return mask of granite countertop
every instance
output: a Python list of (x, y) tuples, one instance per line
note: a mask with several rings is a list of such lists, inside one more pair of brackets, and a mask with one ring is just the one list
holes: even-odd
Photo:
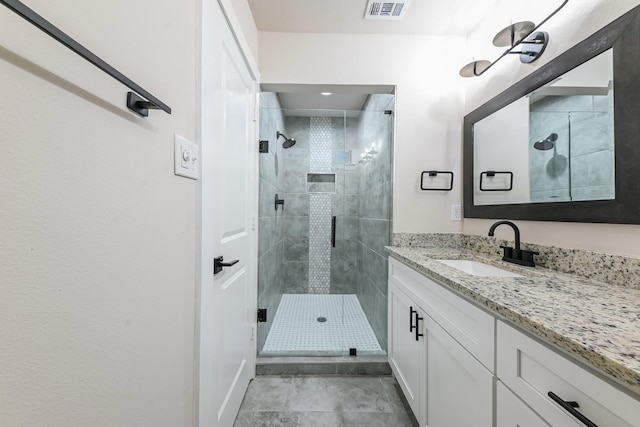
[[(434, 247), (385, 247), (390, 255), (422, 273), (435, 279), (473, 301), (506, 318), (516, 325), (564, 350), (578, 359), (613, 378), (636, 395), (640, 395), (640, 290), (604, 283), (539, 267), (534, 268), (522, 267), (463, 250)], [(438, 259), (468, 259), (475, 260), (517, 273), (524, 277), (487, 277), (473, 276), (436, 261)]]

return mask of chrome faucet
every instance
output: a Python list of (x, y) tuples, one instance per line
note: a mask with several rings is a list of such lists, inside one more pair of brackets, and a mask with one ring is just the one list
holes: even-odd
[(538, 255), (538, 252), (526, 250), (522, 250), (520, 246), (520, 232), (517, 226), (513, 222), (504, 220), (495, 223), (489, 228), (488, 236), (493, 237), (496, 228), (503, 224), (508, 225), (514, 230), (515, 238), (515, 248), (507, 246), (500, 246), (503, 250), (503, 261), (509, 262), (525, 266), (536, 267), (533, 259), (533, 255)]

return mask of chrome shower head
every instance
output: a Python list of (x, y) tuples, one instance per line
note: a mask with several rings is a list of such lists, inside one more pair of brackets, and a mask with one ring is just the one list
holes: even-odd
[(276, 140), (282, 136), (285, 140), (283, 143), (283, 148), (287, 149), (295, 145), (296, 141), (294, 138), (289, 138), (285, 136), (285, 135), (278, 131), (277, 132), (277, 138)]
[(556, 142), (558, 138), (558, 134), (556, 133), (551, 133), (546, 139), (542, 140), (540, 140), (534, 143), (534, 148), (538, 150), (544, 151), (549, 150), (555, 147), (555, 142)]

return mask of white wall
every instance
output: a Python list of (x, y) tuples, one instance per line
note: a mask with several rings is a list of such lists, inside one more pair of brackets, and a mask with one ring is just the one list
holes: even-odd
[[(517, 57), (504, 59), (481, 77), (472, 79), (466, 94), (465, 114), (470, 112), (538, 68), (573, 46), (640, 3), (636, 0), (586, 0), (584, 1), (570, 1), (567, 6), (541, 28), (550, 34), (551, 40), (543, 56), (533, 64), (527, 65), (519, 63)], [(522, 232), (522, 241), (571, 248), (576, 248), (640, 257), (640, 226), (630, 225), (593, 224), (518, 221)], [(468, 51), (476, 51), (481, 43), (490, 45), (494, 33), (506, 25), (494, 15), (489, 14), (492, 18), (485, 21), (469, 39)], [(492, 220), (466, 219), (463, 224), (465, 233), (471, 234), (486, 235)], [(528, 7), (528, 13), (546, 14), (561, 2), (546, 0), (542, 5), (533, 12)], [(509, 10), (510, 1), (504, 0), (500, 10)], [(540, 18), (535, 16), (528, 18), (540, 23)], [(505, 232), (503, 238), (511, 235)]]
[(258, 58), (258, 31), (249, 5), (248, 0), (220, 0), (225, 10), (233, 10), (233, 15), (236, 17), (231, 20), (237, 20), (237, 27), (233, 26), (234, 23), (232, 21), (232, 27), (241, 30), (244, 40), (240, 40), (240, 43), (243, 49), (247, 48), (250, 53), (254, 58)]
[[(457, 71), (464, 59), (460, 53), (465, 45), (462, 38), (439, 37), (337, 34), (311, 34), (259, 32), (259, 65), (263, 83), (322, 84), (384, 84), (397, 86), (396, 110), (394, 206), (393, 219), (395, 232), (456, 232), (461, 230), (461, 223), (450, 221), (451, 204), (460, 204), (461, 196), (460, 172), (461, 168), (461, 135), (463, 108), (463, 85)], [(454, 170), (456, 181), (452, 192), (422, 192), (419, 186), (421, 170)]]
[[(487, 205), (507, 203), (528, 203), (530, 199), (529, 148), (529, 98), (521, 98), (487, 117), (475, 123), (473, 128), (474, 142), (474, 167), (476, 172), (474, 176), (474, 203), (478, 205)], [(484, 171), (508, 171), (515, 172), (513, 176), (512, 191), (480, 191), (480, 173)], [(496, 174), (495, 178), (489, 178), (485, 175), (483, 181), (483, 188), (492, 189), (503, 189), (509, 187), (511, 179), (508, 174)]]
[(173, 175), (173, 133), (196, 141), (196, 27), (197, 1), (157, 0), (94, 2), (29, 0), (28, 5), (172, 107), (172, 115), (153, 110), (145, 120), (127, 110), (124, 103), (127, 89), (5, 8), (0, 6), (0, 253), (0, 421), (3, 426), (32, 425), (69, 426), (188, 426), (194, 424), (194, 321), (197, 182)]

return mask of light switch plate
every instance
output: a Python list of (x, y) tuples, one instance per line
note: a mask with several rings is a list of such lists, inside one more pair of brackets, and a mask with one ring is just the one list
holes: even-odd
[(175, 133), (174, 140), (174, 174), (180, 176), (196, 180), (199, 178), (200, 160), (200, 153), (199, 146), (189, 141), (183, 137)]

